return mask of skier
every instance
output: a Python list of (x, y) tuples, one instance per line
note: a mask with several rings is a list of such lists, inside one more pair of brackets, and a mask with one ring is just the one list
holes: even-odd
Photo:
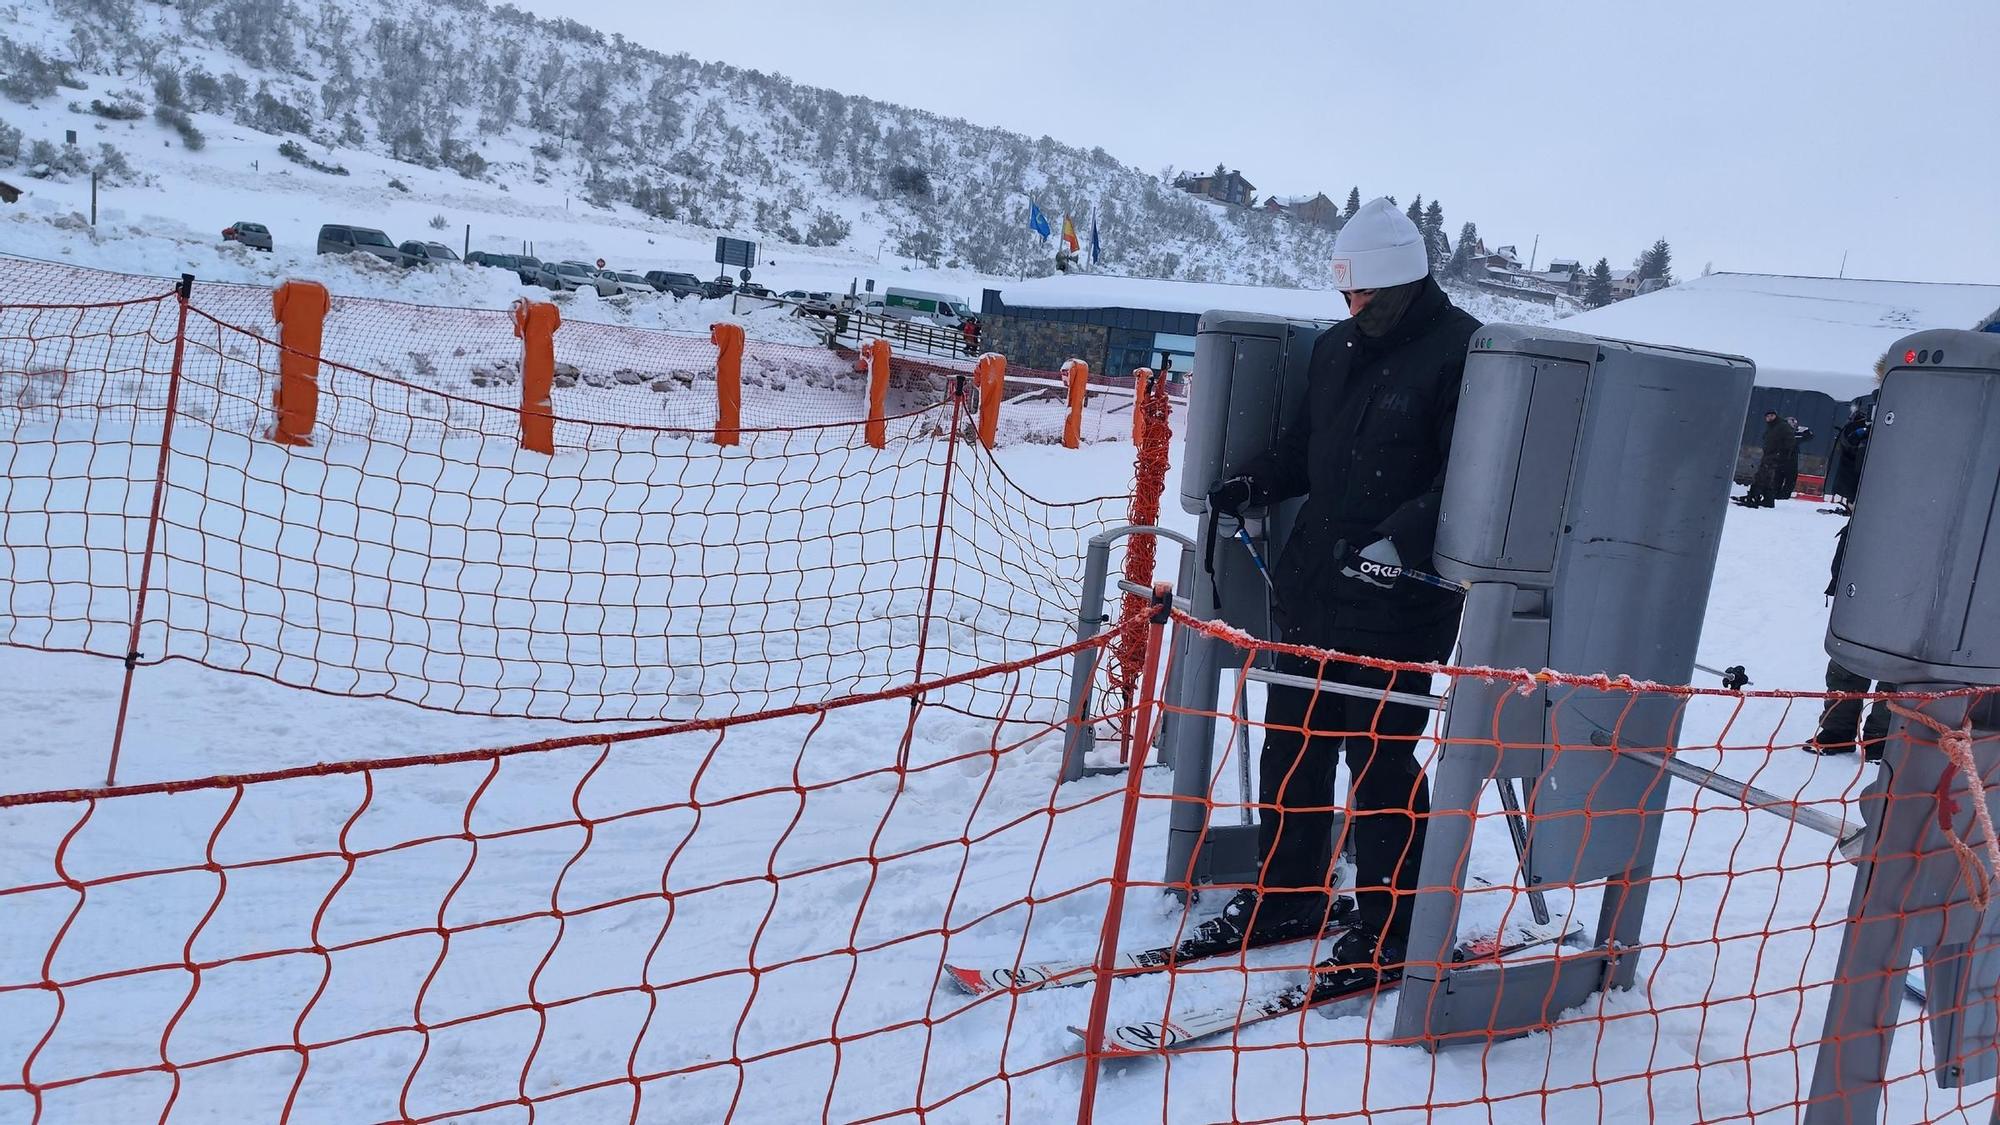
[(1871, 406), (1864, 406), (1864, 399), (1851, 406), (1849, 417), (1837, 433), (1825, 490), (1828, 499), (1849, 513), (1859, 483), (1860, 469), (1871, 429)]
[[(1462, 600), (1457, 594), (1401, 578), (1405, 565), (1429, 569), (1467, 346), (1480, 322), (1454, 306), (1430, 274), (1429, 256), (1417, 227), (1387, 199), (1375, 199), (1359, 210), (1336, 236), (1333, 274), (1352, 315), (1320, 336), (1311, 358), (1306, 412), (1287, 427), (1279, 445), (1215, 486), (1208, 497), (1212, 513), (1235, 515), (1303, 495), (1308, 497), (1274, 570), (1276, 612), (1284, 641), (1409, 662), (1442, 661), (1454, 646)], [(1416, 751), (1429, 709), (1383, 702), (1374, 691), (1428, 692), (1431, 676), (1288, 658), (1284, 671), (1369, 687), (1369, 697), (1355, 697), (1273, 685), (1268, 690), (1259, 787), (1260, 887), (1244, 889), (1197, 931), (1197, 939), (1256, 946), (1325, 932), (1330, 914), (1337, 764), (1344, 749), (1352, 781), (1350, 831), (1356, 854), (1356, 924), (1343, 930), (1331, 949), (1335, 972), (1366, 985), (1400, 977), (1429, 808), (1427, 784)]]
[[(1823, 756), (1848, 754), (1860, 749), (1868, 762), (1881, 762), (1882, 744), (1886, 740), (1890, 716), (1886, 700), (1843, 699), (1826, 701), (1815, 734), (1805, 748), (1808, 752)], [(1900, 690), (1897, 684), (1885, 682), (1875, 686), (1872, 681), (1829, 658), (1825, 675), (1825, 685), (1828, 692), (1855, 693), (1893, 693)], [(1844, 526), (1838, 533), (1826, 595), (1828, 599), (1835, 598), (1847, 530)], [(1865, 722), (1862, 713), (1865, 703), (1867, 707)], [(1861, 730), (1857, 742), (1857, 725)]]
[(1800, 458), (1804, 445), (1813, 438), (1813, 431), (1799, 422), (1796, 416), (1787, 416), (1785, 420), (1791, 427), (1793, 438), (1791, 455), (1780, 463), (1780, 477), (1775, 494), (1775, 499), (1792, 499), (1796, 492)]
[(1765, 428), (1762, 435), (1760, 460), (1748, 493), (1737, 501), (1747, 507), (1773, 507), (1788, 463), (1796, 471), (1797, 440), (1794, 427), (1774, 410), (1767, 410), (1764, 415)]

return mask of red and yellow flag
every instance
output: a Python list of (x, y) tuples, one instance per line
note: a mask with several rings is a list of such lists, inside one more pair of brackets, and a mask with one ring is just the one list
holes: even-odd
[(1062, 238), (1072, 253), (1077, 253), (1080, 249), (1079, 239), (1073, 222), (1069, 216), (1065, 215), (1062, 231)]

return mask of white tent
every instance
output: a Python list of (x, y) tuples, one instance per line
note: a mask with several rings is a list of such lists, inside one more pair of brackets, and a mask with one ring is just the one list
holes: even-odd
[(1852, 399), (1875, 388), (1875, 361), (1900, 337), (1925, 328), (1974, 329), (1991, 320), (2000, 307), (2000, 285), (1954, 284), (1720, 273), (1689, 281), (1562, 320), (1560, 327), (1604, 337), (1744, 356), (1756, 362), (1758, 386), (1820, 391), (1838, 400)]

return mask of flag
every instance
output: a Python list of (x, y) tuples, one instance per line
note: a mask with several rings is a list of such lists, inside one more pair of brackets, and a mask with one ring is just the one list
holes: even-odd
[(1080, 249), (1078, 236), (1071, 218), (1066, 213), (1064, 221), (1062, 237), (1072, 254), (1077, 253)]
[(1031, 207), (1029, 224), (1030, 228), (1042, 238), (1045, 243), (1051, 235), (1052, 231), (1048, 218), (1040, 210), (1037, 203), (1031, 199)]
[(1098, 230), (1097, 220), (1095, 211), (1093, 211), (1090, 234), (1091, 258), (1093, 265), (1097, 264), (1101, 255), (1101, 245)]

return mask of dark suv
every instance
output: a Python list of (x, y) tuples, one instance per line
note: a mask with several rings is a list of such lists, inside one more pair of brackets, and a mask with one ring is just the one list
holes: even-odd
[(688, 296), (703, 296), (704, 284), (694, 275), (682, 272), (655, 270), (645, 273), (645, 279), (653, 285), (656, 290), (668, 293), (677, 298)]
[(541, 265), (540, 260), (531, 256), (478, 251), (474, 251), (465, 259), (468, 264), (513, 270), (524, 284), (537, 284), (536, 275)]
[(403, 264), (403, 254), (385, 233), (377, 229), (341, 224), (326, 224), (320, 229), (317, 244), (317, 254), (330, 254), (367, 253), (394, 264)]
[(458, 254), (442, 244), (434, 242), (424, 242), (412, 240), (401, 244), (402, 264), (407, 267), (436, 264), (456, 263), (460, 261)]
[(711, 299), (729, 296), (736, 291), (736, 283), (726, 275), (722, 275), (711, 281), (702, 283), (702, 297)]

